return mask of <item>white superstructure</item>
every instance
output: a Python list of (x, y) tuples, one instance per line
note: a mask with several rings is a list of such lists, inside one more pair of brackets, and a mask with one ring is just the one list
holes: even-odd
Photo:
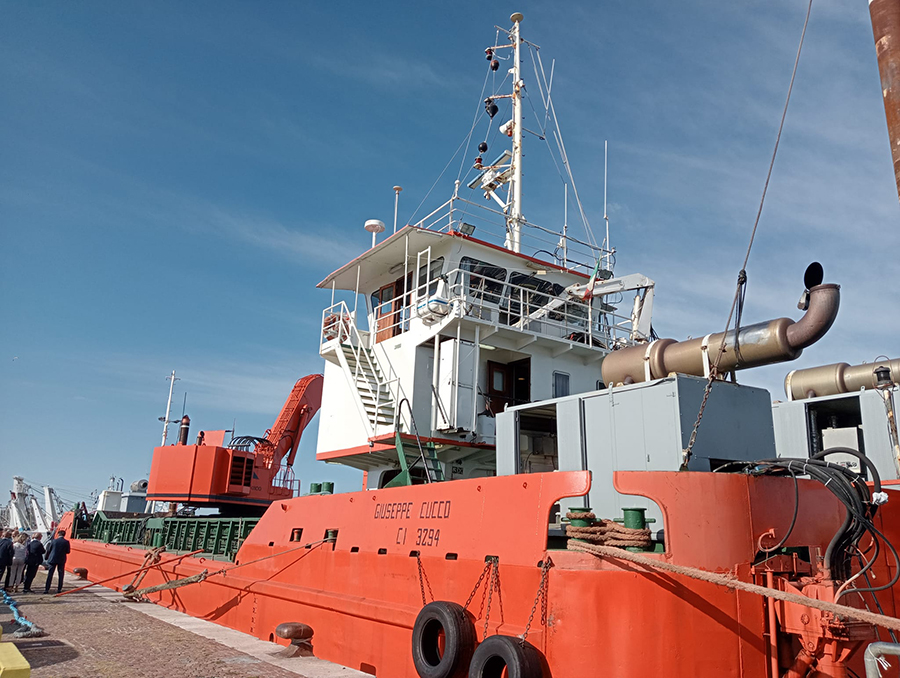
[[(368, 487), (379, 487), (400, 472), (395, 437), (400, 432), (408, 454), (423, 445), (438, 462), (437, 479), (494, 474), (495, 414), (510, 406), (603, 388), (599, 363), (610, 351), (650, 340), (654, 282), (640, 273), (615, 278), (608, 238), (598, 246), (589, 235), (583, 240), (527, 221), (522, 213), (522, 97), (525, 89), (520, 70), (520, 14), (513, 14), (508, 45), (496, 45), (486, 50), (492, 71), (499, 68), (494, 53), (508, 47), (512, 54), (512, 93), (491, 95), (485, 102), (486, 114), (512, 144), (490, 165), (482, 160), (488, 144), (482, 142), (473, 168), (479, 173), (467, 186), (484, 192), (488, 207), (461, 197), (459, 180), (450, 200), (415, 225), (407, 225), (376, 245), (373, 231), (373, 247), (328, 276), (318, 287), (332, 289), (332, 303), (323, 311), (320, 353), (326, 360), (317, 452), (317, 459), (347, 464), (369, 472)], [(552, 110), (548, 82), (539, 82), (537, 65), (534, 72), (548, 118)], [(512, 117), (500, 124), (496, 100), (511, 99)], [(424, 462), (419, 471), (428, 480), (432, 473)], [(562, 140), (558, 132), (553, 135), (564, 158)]]

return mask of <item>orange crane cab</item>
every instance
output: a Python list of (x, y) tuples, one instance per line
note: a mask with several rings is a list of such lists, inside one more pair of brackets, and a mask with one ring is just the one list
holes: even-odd
[(248, 436), (234, 438), (226, 447), (224, 440), (226, 431), (200, 431), (195, 445), (188, 445), (187, 440), (190, 421), (187, 417), (183, 419), (178, 444), (154, 448), (147, 497), (151, 501), (175, 502), (203, 508), (218, 508), (223, 512), (262, 513), (274, 500), (293, 498), (299, 489), (299, 481), (295, 479), (292, 466), (302, 433), (321, 406), (323, 375), (309, 375), (297, 381), (272, 427), (263, 438)]

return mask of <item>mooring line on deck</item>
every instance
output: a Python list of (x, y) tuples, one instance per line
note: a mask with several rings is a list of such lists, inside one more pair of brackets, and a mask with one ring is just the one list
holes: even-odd
[(586, 553), (599, 557), (613, 558), (627, 561), (653, 569), (665, 571), (733, 589), (757, 594), (769, 598), (800, 605), (842, 616), (900, 632), (900, 619), (859, 609), (836, 603), (819, 600), (742, 581), (725, 574), (716, 573), (689, 566), (678, 565), (654, 559), (638, 553), (626, 551), (618, 548), (590, 544), (569, 540), (567, 550)]

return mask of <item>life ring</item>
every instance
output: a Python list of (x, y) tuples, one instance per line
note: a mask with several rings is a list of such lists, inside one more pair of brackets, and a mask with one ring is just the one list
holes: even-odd
[(542, 678), (542, 669), (540, 656), (536, 648), (527, 643), (523, 644), (520, 639), (502, 635), (494, 635), (485, 639), (475, 650), (468, 673), (468, 678), (485, 678), (498, 675), (499, 661), (505, 663), (507, 678)]
[(346, 319), (340, 315), (336, 314), (331, 314), (326, 316), (323, 322), (323, 336), (326, 341), (331, 341), (337, 338), (341, 335)]
[(463, 678), (466, 674), (475, 649), (476, 637), (474, 625), (464, 608), (455, 602), (435, 601), (422, 608), (416, 619), (412, 636), (412, 653), (414, 666), (420, 678)]

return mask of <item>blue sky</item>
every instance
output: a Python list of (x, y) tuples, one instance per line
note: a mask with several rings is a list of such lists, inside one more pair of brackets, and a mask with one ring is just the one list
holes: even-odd
[[(641, 271), (658, 281), (654, 326), (661, 335), (680, 339), (722, 329), (765, 177), (806, 7), (802, 0), (757, 2), (377, 3), (239, 2), (3, 3), (0, 27), (0, 422), (0, 488), (15, 474), (84, 495), (114, 474), (129, 482), (147, 474), (152, 447), (159, 442), (169, 371), (177, 369), (176, 412), (185, 391), (195, 430), (237, 427), (241, 434), (260, 435), (270, 426), (296, 378), (321, 370), (316, 329), (330, 294), (313, 288), (327, 273), (368, 246), (365, 219), (392, 220), (393, 184), (403, 185), (399, 221), (407, 222), (463, 139), (479, 106), (486, 65), (483, 52), (513, 10), (524, 12), (523, 35), (541, 46), (545, 67), (555, 58), (554, 97), (572, 166), (589, 216), (599, 232), (602, 221), (603, 140), (610, 141), (609, 211), (619, 273)], [(898, 210), (871, 29), (865, 2), (816, 0), (781, 147), (750, 265), (746, 322), (797, 315), (804, 267), (815, 258), (825, 265), (826, 279), (843, 285), (843, 308), (833, 332), (794, 363), (746, 372), (741, 381), (769, 388), (778, 399), (787, 369), (838, 361), (857, 362), (900, 353), (897, 286), (900, 272)], [(537, 169), (549, 156), (528, 138), (524, 212), (540, 224), (559, 220), (562, 189), (555, 174)], [(304, 482), (333, 479), (343, 491), (357, 486), (357, 472), (314, 463), (314, 429), (302, 441), (298, 474)], [(462, 159), (458, 155), (422, 208), (428, 212), (448, 197)], [(529, 63), (524, 78), (535, 94)]]

